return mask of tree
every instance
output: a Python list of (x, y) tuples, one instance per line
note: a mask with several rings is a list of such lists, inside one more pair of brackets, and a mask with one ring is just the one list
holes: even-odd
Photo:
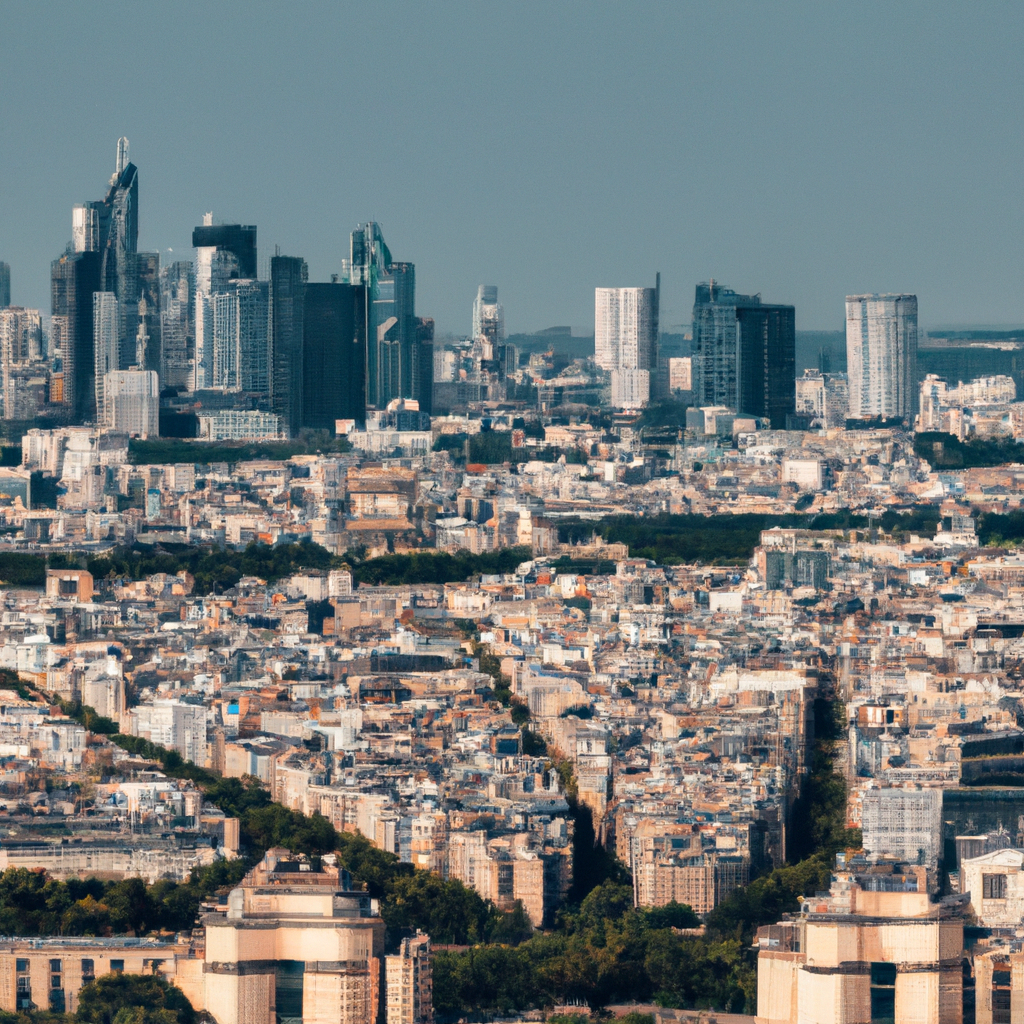
[(84, 1024), (129, 1024), (118, 1016), (121, 1010), (166, 1011), (168, 1015), (143, 1020), (137, 1024), (195, 1024), (195, 1013), (185, 994), (167, 982), (163, 977), (155, 975), (107, 974), (83, 987), (79, 996), (78, 1021)]

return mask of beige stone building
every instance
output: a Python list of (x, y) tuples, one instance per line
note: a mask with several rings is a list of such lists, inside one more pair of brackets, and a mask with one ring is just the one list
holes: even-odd
[(418, 931), (416, 936), (403, 939), (397, 953), (386, 957), (386, 1024), (430, 1024), (433, 1020), (431, 959), (429, 937)]
[(82, 986), (108, 973), (160, 974), (183, 991), (197, 1010), (206, 1010), (220, 1024), (374, 1024), (386, 1018), (388, 1024), (432, 1024), (432, 998), (429, 938), (423, 934), (404, 940), (397, 954), (388, 958), (385, 972), (384, 925), (375, 902), (366, 892), (352, 890), (347, 873), (329, 865), (317, 872), (282, 849), (272, 849), (229, 896), (226, 910), (205, 915), (190, 944), (126, 938), (14, 939), (0, 941), (0, 1010), (50, 1010), (75, 1013)]
[(110, 973), (159, 974), (182, 987), (184, 979), (190, 979), (192, 991), (197, 991), (196, 982), (202, 983), (202, 962), (188, 943), (163, 942), (153, 939), (113, 938), (19, 938), (0, 941), (0, 1009), (7, 1012), (30, 1011), (78, 1012), (80, 989), (96, 978)]
[(1012, 953), (1005, 949), (998, 949), (976, 957), (974, 962), (975, 980), (975, 1024), (1004, 1024), (1024, 1020), (1024, 953)]
[(963, 1017), (963, 934), (962, 903), (956, 900), (937, 904), (930, 902), (924, 867), (896, 871), (893, 864), (876, 867), (857, 864), (855, 870), (841, 862), (828, 895), (804, 901), (799, 917), (758, 930), (758, 1020), (766, 1024), (842, 1024), (887, 1019), (899, 1024), (961, 1024)]
[(321, 872), (308, 871), (309, 865), (289, 859), (287, 851), (275, 849), (229, 894), (227, 912), (206, 915), (202, 1006), (222, 1024), (282, 1024), (287, 1021), (315, 1021), (319, 1024), (363, 1024), (376, 1020), (380, 1009), (385, 927), (374, 902), (367, 893), (352, 891), (347, 873), (326, 866)]

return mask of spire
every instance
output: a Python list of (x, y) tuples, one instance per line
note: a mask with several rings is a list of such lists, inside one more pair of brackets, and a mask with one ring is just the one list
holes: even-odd
[(125, 136), (118, 139), (117, 147), (116, 174), (119, 178), (129, 163), (129, 141)]

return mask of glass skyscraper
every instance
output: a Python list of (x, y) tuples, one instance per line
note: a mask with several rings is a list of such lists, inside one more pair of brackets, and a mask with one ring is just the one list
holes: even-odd
[(366, 417), (365, 385), (366, 323), (367, 319), (366, 300), (368, 289), (361, 285), (333, 283), (307, 284), (304, 295), (303, 324), (303, 427), (334, 432), (336, 419), (351, 419), (362, 423)]
[(271, 260), (271, 300), (272, 350), (271, 389), (272, 409), (281, 419), (281, 424), (291, 436), (297, 436), (303, 424), (303, 330), (305, 293), (308, 277), (307, 263), (302, 258), (276, 255)]
[(693, 385), (699, 406), (725, 406), (739, 414), (767, 419), (773, 429), (786, 429), (787, 419), (795, 410), (795, 307), (762, 303), (760, 295), (741, 295), (712, 281), (697, 285), (693, 313)]

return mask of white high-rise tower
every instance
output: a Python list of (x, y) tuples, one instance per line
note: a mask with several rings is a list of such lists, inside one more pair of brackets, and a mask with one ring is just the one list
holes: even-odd
[(918, 392), (916, 362), (918, 338), (918, 311), (917, 296), (908, 294), (872, 294), (846, 296), (846, 326), (849, 387), (849, 416), (854, 419), (901, 419), (914, 416)]
[(658, 288), (596, 288), (595, 293), (595, 360), (600, 367), (612, 373), (612, 405), (617, 408), (638, 409), (649, 402), (651, 394), (651, 375), (657, 367), (658, 311)]

